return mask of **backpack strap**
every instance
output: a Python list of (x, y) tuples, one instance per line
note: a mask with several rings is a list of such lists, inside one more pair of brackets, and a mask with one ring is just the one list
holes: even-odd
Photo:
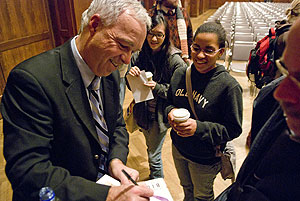
[(195, 111), (193, 99), (192, 101), (192, 90), (191, 75), (191, 66), (189, 66), (186, 71), (186, 87), (189, 103), (191, 108), (196, 120), (198, 120), (198, 118)]
[(274, 28), (272, 28), (274, 27), (270, 28), (269, 33), (269, 37), (270, 35), (272, 39), (275, 39), (276, 37), (276, 32)]

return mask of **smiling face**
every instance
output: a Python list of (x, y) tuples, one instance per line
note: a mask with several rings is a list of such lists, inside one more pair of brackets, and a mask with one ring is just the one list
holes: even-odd
[(119, 17), (116, 23), (107, 27), (102, 25), (100, 17), (96, 14), (91, 17), (88, 27), (88, 33), (85, 40), (83, 44), (79, 44), (79, 51), (83, 58), (90, 68), (93, 73), (98, 76), (107, 76), (117, 69), (117, 68), (123, 64), (129, 64), (131, 56), (134, 51), (140, 50), (142, 46), (146, 36), (146, 26), (138, 21), (132, 16), (125, 12), (119, 16)]
[(147, 36), (147, 41), (150, 47), (153, 51), (154, 52), (158, 52), (160, 50), (163, 43), (165, 39), (165, 27), (163, 23), (160, 23), (152, 29), (150, 30)]
[[(191, 48), (192, 50), (191, 55), (193, 62), (193, 63), (199, 73), (206, 73), (216, 67), (216, 62), (224, 52), (224, 48), (220, 49), (219, 47), (218, 38), (217, 34), (213, 33), (198, 33), (198, 34), (194, 39), (192, 47), (196, 47), (195, 48)], [(209, 55), (204, 53), (207, 52), (211, 52), (211, 51), (215, 53)]]

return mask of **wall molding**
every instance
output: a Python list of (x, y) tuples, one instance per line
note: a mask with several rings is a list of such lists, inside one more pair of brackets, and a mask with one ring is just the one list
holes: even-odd
[(51, 39), (51, 33), (48, 31), (43, 33), (18, 38), (15, 39), (2, 42), (0, 42), (0, 52), (6, 51), (12, 49), (27, 45), (44, 40), (49, 39)]

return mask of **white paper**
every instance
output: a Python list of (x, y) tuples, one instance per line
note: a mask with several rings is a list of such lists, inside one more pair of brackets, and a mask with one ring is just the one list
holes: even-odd
[(100, 178), (96, 183), (105, 185), (110, 186), (120, 186), (120, 182), (117, 180), (106, 174)]
[(148, 187), (154, 191), (154, 196), (150, 198), (150, 201), (173, 201), (173, 199), (171, 195), (163, 178), (156, 178), (158, 179), (153, 179), (146, 181), (145, 182), (145, 183)]
[[(143, 183), (148, 186), (148, 187), (154, 191), (154, 196), (150, 197), (150, 201), (173, 201), (173, 199), (169, 191), (163, 178), (156, 178), (158, 179), (153, 179), (146, 181), (140, 182), (138, 183)], [(121, 183), (117, 180), (113, 178), (108, 175), (105, 175), (99, 179), (96, 183), (111, 186), (119, 186), (120, 184)]]
[(144, 85), (144, 83), (147, 83), (148, 81), (146, 77), (145, 70), (141, 71), (140, 76), (132, 76), (128, 74), (126, 77), (129, 83), (133, 96), (135, 103), (141, 102), (153, 99), (154, 98), (152, 92), (151, 88)]

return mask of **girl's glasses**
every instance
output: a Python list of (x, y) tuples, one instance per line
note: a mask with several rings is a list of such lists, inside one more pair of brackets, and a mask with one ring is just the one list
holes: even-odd
[(164, 38), (164, 34), (162, 33), (154, 33), (150, 31), (149, 33), (148, 31), (148, 37), (149, 35), (152, 39), (155, 35), (157, 37), (155, 38), (162, 39)]
[(207, 56), (213, 56), (223, 48), (217, 49), (219, 50), (206, 49), (202, 49), (198, 46), (194, 44), (191, 45), (191, 50), (195, 52), (197, 54), (199, 54), (202, 50), (203, 52), (203, 54)]

